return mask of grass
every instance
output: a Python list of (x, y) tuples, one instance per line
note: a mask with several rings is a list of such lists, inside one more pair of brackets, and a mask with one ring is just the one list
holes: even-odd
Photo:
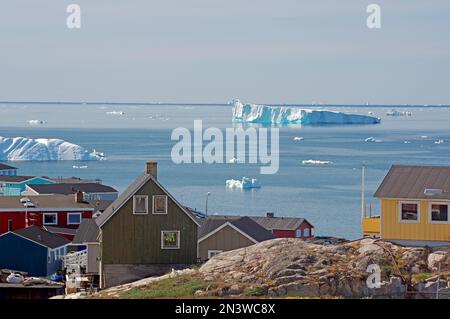
[(420, 283), (426, 282), (426, 280), (434, 275), (433, 273), (420, 273), (418, 274), (413, 274), (412, 278), (413, 284)]
[(214, 283), (205, 281), (198, 275), (183, 275), (173, 278), (165, 279), (142, 288), (134, 288), (120, 294), (119, 297), (125, 299), (141, 299), (164, 298), (192, 298), (197, 290), (203, 290), (213, 287)]

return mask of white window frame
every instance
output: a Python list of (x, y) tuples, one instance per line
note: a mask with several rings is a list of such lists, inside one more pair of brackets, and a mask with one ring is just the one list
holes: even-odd
[[(180, 249), (180, 231), (178, 230), (164, 230), (162, 231), (161, 232), (161, 249), (168, 250)], [(173, 232), (177, 233), (177, 246), (175, 247), (164, 247), (164, 233), (173, 233)]]
[[(428, 220), (429, 224), (449, 224), (450, 222), (450, 204), (447, 202), (429, 202), (428, 211)], [(443, 205), (447, 206), (447, 221), (433, 221), (432, 218), (432, 205)]]
[[(207, 257), (208, 255), (208, 259), (209, 259), (213, 257), (218, 254), (219, 254), (223, 252), (223, 250), (208, 250)], [(214, 256), (211, 255), (214, 254)]]
[[(152, 214), (159, 215), (164, 215), (168, 213), (168, 196), (166, 195), (153, 195), (152, 198)], [(164, 196), (165, 198), (165, 211), (163, 212), (155, 212), (155, 198), (159, 196)]]
[[(58, 214), (56, 213), (43, 213), (42, 216), (42, 224), (45, 225), (58, 225)], [(45, 217), (48, 215), (56, 216), (55, 223), (46, 223), (45, 221)]]
[[(133, 214), (136, 215), (148, 215), (149, 211), (148, 202), (148, 196), (146, 195), (134, 195), (133, 198)], [(136, 198), (145, 198), (145, 206), (146, 212), (136, 212)]]
[[(419, 201), (399, 201), (398, 206), (398, 219), (399, 223), (420, 223), (421, 214), (420, 203)], [(417, 220), (406, 220), (402, 219), (402, 204), (416, 204), (417, 206)]]
[[(77, 225), (81, 224), (82, 218), (82, 214), (80, 213), (69, 212), (71, 213), (67, 213), (67, 225)], [(69, 216), (71, 216), (72, 215), (78, 215), (80, 217), (80, 221), (77, 223), (73, 223), (69, 222)]]

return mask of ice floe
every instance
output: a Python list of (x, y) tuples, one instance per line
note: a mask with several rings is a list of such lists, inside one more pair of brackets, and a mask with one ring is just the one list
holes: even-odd
[(105, 159), (105, 154), (96, 151), (90, 152), (79, 145), (75, 144), (59, 139), (54, 139), (42, 138), (34, 139), (22, 137), (16, 137), (12, 138), (0, 137), (0, 160), (19, 161), (47, 161), (70, 160), (86, 161), (93, 160), (100, 160)]
[(295, 137), (294, 136), (293, 141), (302, 141), (305, 139), (302, 137)]
[(439, 139), (433, 142), (436, 144), (444, 144), (445, 141), (443, 139)]
[(307, 109), (298, 107), (286, 107), (251, 104), (243, 104), (241, 101), (237, 100), (233, 100), (233, 121), (238, 122), (242, 122), (268, 124), (291, 124), (312, 125), (335, 124), (375, 124), (380, 122), (380, 119), (375, 117), (365, 115), (353, 114), (349, 114), (335, 111)]
[(243, 177), (242, 180), (233, 180), (235, 179), (226, 180), (226, 187), (229, 188), (249, 189), (256, 188), (261, 188), (261, 184), (258, 179)]
[(108, 115), (125, 115), (125, 112), (123, 111), (109, 111), (105, 113)]
[(408, 111), (402, 111), (392, 110), (385, 113), (387, 114), (385, 115), (390, 116), (411, 116), (412, 114), (412, 112)]
[(33, 125), (41, 125), (45, 123), (43, 120), (30, 120), (29, 119), (28, 124)]
[(378, 139), (376, 139), (373, 137), (369, 137), (365, 139), (365, 142), (368, 142), (381, 143), (382, 141)]
[(332, 161), (324, 160), (315, 160), (312, 159), (308, 160), (303, 160), (302, 163), (304, 165), (329, 165), (334, 163)]

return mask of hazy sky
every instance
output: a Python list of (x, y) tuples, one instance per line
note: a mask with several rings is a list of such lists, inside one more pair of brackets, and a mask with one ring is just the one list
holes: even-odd
[[(450, 1), (446, 0), (371, 0), (322, 1), (283, 0), (76, 0), (5, 0), (0, 5), (0, 100), (65, 101), (169, 101), (226, 102), (235, 97), (250, 102), (283, 103), (397, 103), (450, 104)], [(382, 29), (371, 30), (366, 27), (366, 6), (377, 2), (382, 8)], [(66, 28), (66, 6), (71, 3), (78, 3), (82, 8), (81, 29), (75, 30)]]

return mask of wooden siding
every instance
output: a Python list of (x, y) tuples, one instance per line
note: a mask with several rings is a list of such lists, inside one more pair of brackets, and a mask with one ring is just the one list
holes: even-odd
[(227, 225), (219, 231), (215, 233), (209, 237), (205, 239), (198, 244), (198, 257), (202, 260), (208, 259), (208, 250), (215, 250), (228, 251), (240, 248), (249, 246), (255, 244), (253, 242), (243, 235), (231, 227)]
[[(450, 241), (450, 224), (430, 224), (429, 221), (429, 207), (430, 201), (426, 200), (415, 201), (405, 200), (405, 202), (420, 202), (420, 211), (419, 222), (399, 222), (399, 204), (402, 200), (381, 199), (381, 208), (382, 212), (381, 217), (381, 238), (386, 239), (413, 240), (446, 241)], [(444, 201), (440, 200), (438, 201), (433, 201), (433, 203), (441, 203)]]
[(28, 272), (29, 276), (48, 276), (47, 269), (48, 264), (47, 259), (48, 252), (47, 248), (33, 242), (11, 233), (8, 233), (0, 236), (0, 268), (12, 269), (15, 270)]
[[(102, 238), (101, 251), (102, 264), (191, 264), (196, 262), (197, 242), (197, 225), (168, 197), (168, 214), (152, 214), (152, 195), (165, 195), (164, 191), (150, 179), (135, 195), (149, 195), (149, 215), (133, 215), (133, 196), (102, 226), (101, 233)], [(180, 249), (161, 249), (161, 230), (174, 231), (180, 231)]]

